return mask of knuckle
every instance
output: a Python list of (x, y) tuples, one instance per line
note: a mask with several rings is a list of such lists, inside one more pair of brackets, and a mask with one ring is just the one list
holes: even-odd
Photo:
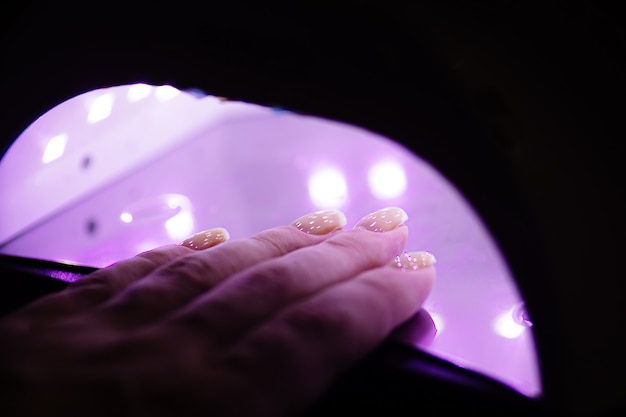
[(173, 260), (178, 256), (182, 254), (189, 253), (191, 249), (181, 246), (175, 246), (173, 247), (159, 248), (142, 253), (136, 256), (139, 258), (147, 260), (153, 267), (159, 267), (165, 265)]
[(304, 233), (291, 226), (281, 226), (275, 228), (266, 230), (249, 238), (254, 242), (264, 248), (264, 252), (271, 254), (271, 256), (280, 256), (301, 248), (319, 243), (325, 237)]
[(283, 229), (271, 229), (251, 237), (252, 240), (259, 243), (263, 246), (268, 248), (270, 252), (280, 256), (291, 251), (291, 241)]
[(177, 282), (203, 287), (207, 287), (213, 284), (216, 278), (219, 274), (214, 264), (206, 260), (199, 256), (189, 255), (175, 260), (164, 266), (159, 271), (159, 275), (169, 280), (175, 279)]
[(293, 272), (290, 266), (284, 262), (277, 260), (273, 262), (267, 262), (250, 272), (243, 284), (248, 287), (247, 289), (258, 293), (257, 296), (266, 296), (271, 295), (279, 298), (283, 295), (286, 297), (289, 292), (293, 279)]

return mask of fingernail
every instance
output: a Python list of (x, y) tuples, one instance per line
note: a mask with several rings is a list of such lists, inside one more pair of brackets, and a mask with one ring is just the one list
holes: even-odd
[(376, 232), (387, 232), (395, 229), (406, 222), (408, 218), (407, 214), (403, 209), (396, 207), (387, 207), (374, 212), (364, 217), (355, 225), (354, 229), (363, 230), (368, 230)]
[(341, 212), (337, 210), (324, 210), (311, 213), (303, 216), (295, 220), (291, 225), (304, 232), (310, 234), (321, 235), (329, 233), (333, 231), (341, 229), (347, 222), (345, 215)]
[(229, 240), (230, 236), (227, 230), (223, 228), (215, 228), (200, 232), (181, 242), (180, 245), (196, 250), (203, 250), (212, 247)]
[(412, 271), (431, 266), (436, 263), (436, 259), (434, 255), (426, 251), (417, 251), (415, 252), (405, 252), (404, 254), (398, 255), (390, 262), (390, 265), (408, 271)]

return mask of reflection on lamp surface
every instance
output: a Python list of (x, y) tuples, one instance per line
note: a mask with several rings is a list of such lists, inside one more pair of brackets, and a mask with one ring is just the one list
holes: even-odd
[(497, 316), (493, 324), (494, 330), (496, 333), (506, 338), (512, 339), (520, 336), (528, 327), (517, 322), (514, 318), (514, 314), (516, 310), (517, 306), (514, 306)]
[(45, 148), (42, 158), (42, 162), (45, 164), (49, 163), (61, 157), (64, 153), (68, 138), (68, 134), (62, 133), (51, 138), (48, 142)]
[(437, 337), (445, 328), (445, 322), (442, 317), (438, 314), (436, 313), (430, 312), (431, 319), (433, 320), (435, 328), (436, 328), (437, 332)]
[[(361, 128), (329, 120), (208, 96), (199, 99), (168, 86), (155, 87), (139, 84), (89, 92), (56, 107), (33, 123), (18, 139), (0, 162), (0, 196), (3, 201), (21, 201), (19, 211), (13, 206), (0, 206), (0, 253), (72, 262), (100, 267), (160, 245), (176, 243), (194, 233), (212, 227), (226, 227), (233, 239), (246, 237), (270, 227), (287, 224), (303, 214), (327, 208), (342, 208), (349, 226), (365, 215), (388, 205), (395, 197), (409, 216), (406, 251), (426, 250), (437, 256), (437, 281), (423, 308), (429, 313), (427, 331), (405, 333), (404, 343), (501, 381), (534, 398), (542, 391), (533, 337), (515, 282), (500, 251), (474, 210), (453, 185), (426, 161), (388, 139)], [(85, 116), (85, 104), (92, 103), (93, 121), (109, 114), (105, 123), (91, 123)], [(42, 143), (40, 138), (53, 138), (61, 132), (68, 134), (54, 145)], [(42, 148), (50, 145), (49, 155), (42, 159)], [(45, 178), (40, 187), (35, 186), (36, 178)], [(81, 164), (87, 155), (92, 164)]]
[(172, 209), (178, 210), (177, 214), (166, 220), (164, 225), (168, 236), (175, 241), (179, 241), (188, 237), (194, 232), (194, 218), (192, 214), (192, 207), (191, 202), (187, 197), (179, 195), (170, 195), (168, 198), (168, 206)]
[(87, 119), (89, 123), (95, 123), (103, 120), (109, 117), (111, 113), (113, 104), (113, 93), (106, 93), (96, 98), (93, 102), (91, 106), (88, 114)]
[(139, 83), (129, 86), (127, 94), (127, 98), (129, 102), (136, 102), (148, 97), (151, 93), (154, 87), (146, 84)]
[(126, 212), (121, 213), (120, 218), (121, 221), (125, 223), (131, 223), (133, 220), (133, 216), (131, 213), (124, 211)]
[(182, 92), (174, 87), (168, 85), (164, 85), (155, 88), (155, 93), (156, 99), (162, 102), (170, 100), (177, 96)]
[(371, 191), (374, 196), (379, 199), (384, 200), (396, 198), (404, 194), (407, 186), (407, 182), (405, 172), (402, 166), (398, 161), (392, 160), (384, 160), (372, 165), (368, 172), (368, 183)]

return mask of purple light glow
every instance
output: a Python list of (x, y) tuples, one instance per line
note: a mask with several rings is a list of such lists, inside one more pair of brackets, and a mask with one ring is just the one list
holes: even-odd
[[(305, 213), (325, 208), (340, 208), (346, 214), (349, 227), (367, 213), (392, 204), (401, 207), (409, 214), (407, 251), (426, 250), (436, 255), (438, 279), (416, 325), (393, 336), (412, 346), (503, 382), (534, 398), (542, 393), (531, 327), (516, 319), (522, 301), (504, 259), (478, 216), (451, 183), (426, 162), (390, 140), (363, 129), (340, 123), (207, 96), (200, 99), (167, 86), (153, 87), (141, 84), (95, 91), (74, 98), (43, 115), (22, 134), (0, 163), (0, 193), (2, 200), (21, 202), (0, 207), (0, 253), (54, 260), (65, 260), (100, 267), (159, 245), (175, 243), (194, 232), (213, 227), (226, 227), (233, 238), (245, 237), (276, 225), (286, 224)], [(64, 132), (67, 136), (63, 151), (57, 150), (42, 162), (48, 140)]]

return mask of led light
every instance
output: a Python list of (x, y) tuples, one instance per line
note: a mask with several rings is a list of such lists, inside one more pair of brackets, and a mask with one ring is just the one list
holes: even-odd
[(88, 116), (88, 123), (95, 123), (103, 120), (109, 117), (111, 113), (112, 109), (113, 101), (113, 94), (107, 93), (95, 99), (91, 106)]
[(120, 220), (125, 223), (130, 223), (133, 221), (133, 217), (131, 213), (127, 212), (123, 212), (120, 216)]
[(169, 85), (164, 85), (162, 86), (156, 87), (155, 91), (155, 95), (158, 101), (166, 101), (170, 100), (179, 95), (181, 91)]
[(165, 226), (167, 233), (170, 238), (174, 240), (181, 240), (191, 235), (194, 229), (194, 219), (191, 213), (185, 210), (180, 212), (166, 221)]
[(526, 327), (517, 322), (514, 317), (514, 311), (517, 307), (513, 307), (513, 308), (506, 311), (497, 316), (493, 324), (494, 331), (498, 334), (504, 337), (509, 339), (513, 339), (519, 337), (524, 331)]
[(49, 163), (61, 157), (64, 153), (68, 138), (67, 134), (63, 133), (50, 139), (47, 144), (44, 151), (42, 158), (42, 162), (45, 164)]
[(309, 178), (308, 185), (309, 196), (313, 204), (321, 208), (341, 207), (347, 201), (347, 186), (345, 178), (341, 171), (334, 168), (324, 168), (314, 172)]
[(373, 165), (368, 172), (368, 182), (372, 195), (379, 199), (383, 200), (395, 198), (400, 196), (405, 192), (407, 185), (406, 174), (404, 169), (400, 163), (394, 160), (386, 160)]
[(167, 205), (169, 209), (178, 210), (177, 214), (169, 218), (165, 223), (165, 228), (169, 238), (178, 241), (190, 236), (194, 230), (194, 218), (192, 214), (192, 205), (188, 198), (179, 194), (171, 194), (167, 196)]
[(130, 86), (127, 93), (127, 97), (128, 101), (132, 102), (136, 102), (141, 100), (149, 96), (152, 91), (152, 86), (145, 84), (140, 83), (136, 84)]

